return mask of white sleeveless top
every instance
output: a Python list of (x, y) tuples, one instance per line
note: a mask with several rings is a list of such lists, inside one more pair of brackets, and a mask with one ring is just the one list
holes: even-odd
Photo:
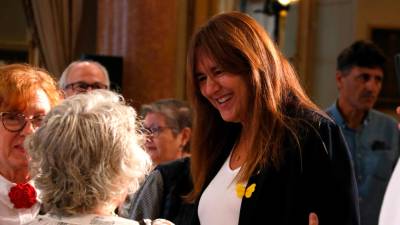
[(205, 225), (237, 225), (239, 221), (240, 208), (242, 200), (242, 197), (238, 197), (236, 193), (236, 181), (234, 181), (235, 176), (239, 173), (240, 167), (234, 170), (231, 169), (229, 165), (231, 154), (229, 156), (217, 174), (211, 182), (207, 187), (201, 196), (198, 208), (198, 215), (200, 220), (200, 224)]

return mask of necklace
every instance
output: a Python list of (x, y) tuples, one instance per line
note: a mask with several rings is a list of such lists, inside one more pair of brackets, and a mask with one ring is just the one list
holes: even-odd
[(243, 154), (240, 151), (238, 147), (238, 145), (235, 145), (232, 152), (231, 157), (232, 161), (235, 162), (239, 162), (242, 158)]
[(236, 152), (235, 150), (232, 154), (232, 159), (234, 162), (238, 162), (241, 158), (241, 155), (239, 154), (235, 154)]

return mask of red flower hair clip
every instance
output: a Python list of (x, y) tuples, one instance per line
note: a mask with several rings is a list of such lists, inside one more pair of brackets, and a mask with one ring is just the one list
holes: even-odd
[(10, 201), (14, 204), (14, 208), (18, 209), (21, 208), (29, 208), (33, 206), (37, 201), (36, 197), (37, 197), (36, 191), (35, 190), (33, 186), (28, 183), (24, 183), (22, 184), (16, 184), (18, 185), (12, 187), (9, 192), (8, 195), (10, 199)]

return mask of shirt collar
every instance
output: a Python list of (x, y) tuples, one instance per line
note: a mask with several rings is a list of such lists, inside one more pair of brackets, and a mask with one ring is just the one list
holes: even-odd
[(8, 180), (2, 176), (0, 174), (0, 201), (2, 202), (10, 208), (13, 208), (13, 204), (10, 201), (8, 195), (9, 192), (11, 187), (15, 185), (15, 183), (13, 183)]
[[(348, 128), (347, 124), (338, 108), (337, 104), (337, 100), (331, 107), (330, 113), (333, 118), (340, 127), (344, 127)], [(371, 115), (370, 110), (369, 110), (366, 115), (363, 121), (363, 126), (369, 125), (368, 124), (371, 119)]]
[[(8, 194), (11, 188), (12, 187), (16, 185), (17, 184), (10, 181), (1, 175), (0, 176), (0, 201), (2, 202), (11, 208), (15, 207), (14, 206), (9, 199), (9, 198)], [(35, 185), (32, 179), (27, 183), (29, 183), (35, 188), (37, 195), (37, 201), (38, 203), (41, 202), (39, 198), (40, 192), (38, 189), (36, 189)]]
[(337, 106), (337, 102), (335, 102), (331, 107), (329, 111), (331, 116), (336, 122), (340, 127), (342, 127), (346, 126), (346, 123), (344, 119)]

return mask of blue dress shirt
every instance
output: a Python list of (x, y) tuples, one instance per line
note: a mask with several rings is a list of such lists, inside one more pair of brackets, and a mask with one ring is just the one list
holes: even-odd
[(333, 105), (327, 109), (327, 113), (331, 116), (340, 127), (348, 145), (353, 160), (359, 193), (359, 197), (361, 225), (374, 225), (378, 224), (379, 213), (385, 191), (392, 172), (399, 156), (399, 132), (397, 126), (397, 121), (391, 117), (372, 109), (369, 111), (360, 127), (356, 129), (349, 128), (338, 109), (336, 104)]

